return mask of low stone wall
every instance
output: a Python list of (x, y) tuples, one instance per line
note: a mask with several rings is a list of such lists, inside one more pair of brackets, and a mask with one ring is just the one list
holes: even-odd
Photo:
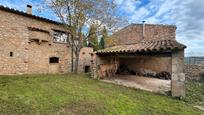
[(204, 76), (201, 75), (204, 75), (204, 65), (184, 65), (184, 72), (186, 75), (186, 79), (191, 80), (198, 80), (204, 77)]
[(115, 76), (115, 74), (117, 70), (119, 63), (119, 62), (118, 58), (114, 57), (108, 57), (104, 56), (106, 57), (100, 56), (100, 57), (95, 54), (94, 54), (92, 58), (93, 60), (91, 67), (92, 67), (92, 74), (91, 76), (96, 79), (102, 79), (106, 77), (111, 77)]
[(165, 71), (171, 73), (172, 69), (170, 68), (172, 68), (171, 63), (171, 57), (169, 56), (140, 56), (136, 56), (132, 58), (120, 58), (120, 64), (122, 65), (126, 65), (126, 66), (134, 71), (137, 71), (141, 69), (154, 71), (155, 72), (159, 73), (163, 71)]

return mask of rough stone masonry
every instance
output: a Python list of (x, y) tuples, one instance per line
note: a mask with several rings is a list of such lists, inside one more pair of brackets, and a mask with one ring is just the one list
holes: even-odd
[[(49, 73), (66, 72), (70, 70), (68, 64), (70, 61), (70, 51), (66, 43), (55, 43), (53, 40), (54, 31), (56, 30), (61, 31), (65, 31), (62, 24), (29, 14), (12, 9), (7, 8), (1, 6), (0, 11), (0, 24), (1, 22), (0, 29), (0, 74), (21, 74), (44, 73)], [(54, 62), (50, 64), (50, 60), (53, 56)]]
[[(17, 74), (29, 74), (52, 73), (66, 73), (71, 71), (71, 48), (68, 46), (66, 36), (68, 32), (64, 28), (63, 24), (58, 22), (41, 17), (33, 15), (32, 12), (32, 6), (28, 5), (27, 8), (27, 13), (6, 7), (0, 6), (0, 47), (0, 75)], [(80, 61), (82, 61), (84, 61), (84, 56), (88, 55), (80, 55)], [(80, 69), (84, 69), (82, 66), (86, 65), (82, 62), (80, 63)], [(90, 62), (91, 60), (87, 61), (87, 58), (86, 62)], [(78, 70), (83, 71), (85, 70)]]
[(115, 72), (121, 65), (126, 67), (132, 71), (137, 73), (137, 70), (145, 70), (158, 73), (165, 72), (171, 74), (171, 92), (172, 96), (180, 97), (185, 96), (185, 85), (184, 83), (185, 79), (185, 75), (183, 70), (184, 62), (184, 50), (186, 46), (176, 41), (176, 26), (172, 25), (147, 24), (146, 24), (132, 24), (124, 28), (113, 34), (112, 37), (116, 43), (112, 45), (107, 44), (105, 49), (96, 52), (96, 60), (94, 69), (96, 68), (97, 70), (93, 78), (99, 77), (97, 78), (104, 78), (107, 76), (117, 76)]

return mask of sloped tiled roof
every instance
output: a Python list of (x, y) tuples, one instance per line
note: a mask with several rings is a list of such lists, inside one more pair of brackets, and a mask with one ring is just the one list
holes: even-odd
[(119, 45), (103, 49), (104, 50), (100, 50), (95, 53), (99, 54), (118, 53), (135, 53), (139, 52), (137, 53), (153, 52), (163, 52), (176, 50), (180, 50), (186, 48), (186, 46), (180, 43), (175, 40), (160, 40), (158, 41), (154, 41), (142, 42), (133, 44), (125, 45)]
[(42, 17), (31, 14), (29, 14), (25, 12), (11, 8), (10, 8), (6, 6), (0, 5), (0, 10), (4, 10), (5, 11), (17, 14), (31, 18), (44, 21), (51, 23), (58, 24), (62, 25), (62, 23), (57, 21), (52, 20)]

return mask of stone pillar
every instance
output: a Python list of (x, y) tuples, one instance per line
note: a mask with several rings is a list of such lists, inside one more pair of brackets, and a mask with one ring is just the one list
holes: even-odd
[(97, 68), (98, 64), (97, 66), (97, 61), (98, 55), (97, 57), (96, 53), (93, 53), (92, 58), (92, 62), (91, 69), (92, 67), (91, 72), (91, 76), (93, 79), (97, 79), (98, 78), (98, 74), (97, 70), (99, 70)]
[(171, 84), (171, 88), (172, 96), (177, 97), (185, 97), (185, 79), (184, 68), (183, 70), (184, 66), (184, 50), (179, 50), (181, 51), (176, 51), (172, 53), (172, 73)]

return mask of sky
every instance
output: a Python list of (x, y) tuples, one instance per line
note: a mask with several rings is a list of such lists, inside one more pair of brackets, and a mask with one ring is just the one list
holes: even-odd
[[(177, 41), (186, 45), (188, 47), (185, 51), (185, 56), (204, 56), (204, 0), (116, 0), (116, 3), (118, 7), (118, 10), (119, 14), (128, 18), (129, 23), (142, 23), (142, 21), (146, 21), (146, 23), (157, 24), (166, 24), (170, 25), (172, 24), (177, 26), (177, 30), (176, 37)], [(26, 9), (26, 4), (29, 4), (33, 6), (33, 14), (54, 20), (58, 20), (57, 18), (51, 10), (46, 10), (41, 8), (42, 0), (0, 0), (0, 5), (2, 5), (17, 9), (18, 10), (25, 11)], [(43, 10), (38, 10), (41, 9)]]

